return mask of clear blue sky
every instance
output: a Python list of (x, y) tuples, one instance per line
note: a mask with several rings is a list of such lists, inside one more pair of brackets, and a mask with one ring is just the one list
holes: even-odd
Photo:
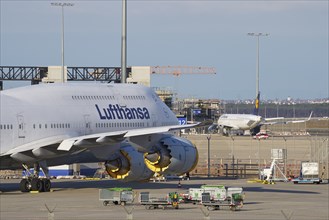
[[(236, 99), (255, 98), (256, 48), (256, 38), (247, 36), (247, 32), (256, 32), (269, 33), (269, 36), (260, 38), (260, 87), (262, 98), (269, 99), (292, 97), (293, 98), (328, 98), (328, 1), (311, 0), (307, 1), (222, 1), (218, 0), (180, 1), (167, 0), (163, 1), (146, 1), (128, 0), (128, 66), (184, 65), (193, 66), (211, 66), (217, 68), (217, 75), (188, 75), (177, 78), (170, 76), (152, 76), (153, 86), (171, 87), (179, 92), (181, 97)], [(61, 11), (59, 7), (52, 7), (49, 1), (24, 1), (0, 0), (0, 28), (1, 32), (0, 45), (0, 65), (18, 65), (39, 66), (61, 65)], [(65, 8), (65, 64), (69, 66), (120, 66), (121, 10), (121, 0), (104, 0), (102, 1), (70, 1), (76, 5)]]

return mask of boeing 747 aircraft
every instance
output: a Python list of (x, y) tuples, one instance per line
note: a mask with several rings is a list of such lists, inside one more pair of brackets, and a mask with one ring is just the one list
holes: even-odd
[[(22, 167), (28, 172), (33, 166), (34, 172), (21, 180), (20, 187), (22, 192), (35, 191), (50, 191), (51, 187), (49, 176), (48, 167), (65, 164), (95, 162), (104, 162), (106, 170), (111, 177), (126, 181), (135, 181), (148, 180), (156, 172), (164, 174), (182, 174), (190, 171), (196, 166), (198, 159), (198, 152), (195, 146), (186, 139), (175, 136), (171, 131), (189, 128), (197, 125), (179, 125), (177, 118), (169, 108), (164, 104), (153, 90), (144, 86), (129, 84), (43, 84), (0, 91), (0, 169), (18, 169)], [(42, 168), (47, 178), (38, 178)]]

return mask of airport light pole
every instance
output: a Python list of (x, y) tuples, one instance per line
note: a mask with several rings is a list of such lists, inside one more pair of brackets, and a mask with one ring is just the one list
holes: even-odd
[(234, 141), (235, 139), (232, 135), (230, 136), (232, 140), (231, 151), (232, 160), (233, 170), (233, 179), (235, 176), (235, 165), (234, 150)]
[(65, 82), (64, 65), (64, 7), (71, 7), (75, 5), (72, 3), (65, 3), (57, 2), (55, 3), (51, 3), (51, 6), (61, 7), (61, 19), (62, 27), (61, 29), (62, 33), (61, 46), (61, 50), (62, 66), (62, 80), (63, 84)]
[(258, 139), (258, 171), (259, 179), (262, 179), (261, 176), (260, 161), (260, 139)]
[(257, 37), (257, 52), (256, 69), (257, 69), (256, 72), (256, 97), (258, 96), (259, 92), (259, 37), (266, 36), (270, 35), (267, 33), (263, 34), (265, 33), (249, 33), (246, 35), (250, 36)]
[(122, 0), (122, 29), (121, 48), (121, 83), (126, 83), (127, 73), (126, 74), (127, 68), (127, 46), (127, 4), (126, 0)]
[(207, 164), (207, 175), (209, 179), (210, 175), (210, 172), (211, 174), (210, 169), (210, 145), (211, 135), (210, 133), (207, 137), (208, 145), (208, 149), (207, 147), (208, 152), (208, 156), (207, 161), (208, 159)]

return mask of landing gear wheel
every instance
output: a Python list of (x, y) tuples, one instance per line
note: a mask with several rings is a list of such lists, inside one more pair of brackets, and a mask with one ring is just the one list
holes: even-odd
[(36, 178), (32, 178), (31, 183), (31, 191), (37, 191), (42, 192), (43, 186), (43, 181), (39, 180), (41, 179)]
[(22, 179), (20, 183), (20, 188), (21, 192), (29, 192), (31, 190), (31, 186), (30, 182), (26, 179)]
[(43, 191), (46, 192), (50, 192), (51, 186), (51, 181), (49, 179), (46, 179), (42, 180), (43, 184), (42, 183), (43, 187)]

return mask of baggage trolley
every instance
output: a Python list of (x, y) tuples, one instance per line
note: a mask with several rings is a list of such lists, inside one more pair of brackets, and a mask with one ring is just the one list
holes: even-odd
[(122, 205), (126, 205), (126, 203), (132, 203), (134, 199), (134, 197), (133, 192), (131, 188), (110, 188), (108, 189), (99, 189), (99, 200), (102, 201), (103, 201), (103, 205), (106, 206), (111, 202), (115, 205), (119, 205), (118, 204)]
[(141, 192), (139, 197), (139, 201), (141, 205), (144, 205), (146, 209), (156, 209), (160, 208), (164, 209), (169, 206), (171, 206), (176, 209), (178, 209), (179, 206), (178, 205), (179, 203), (178, 194), (176, 193), (163, 196), (159, 196), (153, 195), (151, 196), (149, 192)]

